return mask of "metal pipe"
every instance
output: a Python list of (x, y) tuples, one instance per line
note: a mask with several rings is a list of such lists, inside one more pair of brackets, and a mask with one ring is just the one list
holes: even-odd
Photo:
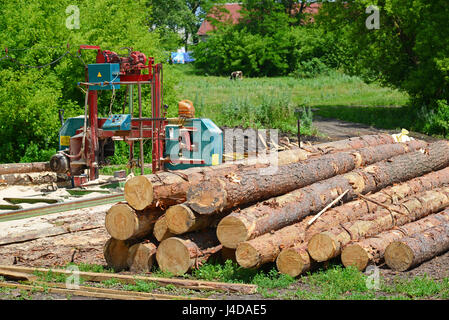
[[(141, 175), (144, 175), (144, 157), (143, 140), (140, 140), (139, 144), (140, 152), (140, 161), (141, 171)], [(142, 112), (142, 104), (141, 89), (141, 85), (139, 82), (138, 87), (138, 98), (139, 112), (139, 116), (141, 119), (143, 115)], [(143, 124), (141, 121), (139, 124), (140, 133), (140, 137), (138, 138), (142, 139), (143, 137)]]

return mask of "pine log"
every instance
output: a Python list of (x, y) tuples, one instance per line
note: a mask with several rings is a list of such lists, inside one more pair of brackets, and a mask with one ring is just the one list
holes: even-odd
[(188, 204), (178, 204), (180, 205), (171, 206), (165, 213), (167, 226), (170, 232), (177, 235), (182, 234), (189, 232), (196, 231), (216, 226), (219, 221), (226, 213), (221, 214), (217, 215), (202, 215), (198, 214), (191, 210)]
[[(127, 181), (124, 188), (125, 198), (129, 205), (138, 210), (142, 210), (150, 206), (154, 207), (158, 206), (167, 207), (184, 202), (186, 199), (186, 193), (191, 184), (197, 183), (203, 180), (205, 176), (211, 177), (219, 175), (224, 175), (244, 169), (248, 170), (256, 168), (261, 168), (270, 166), (273, 161), (272, 156), (262, 157), (256, 157), (210, 167), (196, 167), (171, 173), (172, 172), (133, 177)], [(339, 141), (320, 144), (313, 146), (308, 146), (303, 149), (296, 149), (280, 152), (275, 155), (276, 165), (282, 165), (301, 161), (317, 155), (372, 146), (395, 143), (393, 137), (384, 133), (379, 135), (368, 135)]]
[(153, 265), (157, 247), (153, 243), (149, 242), (144, 242), (142, 243), (137, 243), (130, 247), (128, 251), (127, 264), (131, 272), (140, 273), (146, 273), (151, 271)]
[(154, 225), (153, 234), (156, 239), (160, 242), (164, 240), (173, 236), (175, 236), (169, 230), (167, 225), (166, 216), (164, 213), (163, 215), (159, 217), (159, 218)]
[[(255, 205), (241, 210), (236, 210), (221, 220), (217, 228), (217, 237), (224, 247), (236, 248), (239, 243), (253, 239), (266, 233), (286, 227), (285, 233), (292, 239), (287, 241), (288, 237), (280, 237), (287, 243), (277, 243), (272, 236), (270, 241), (279, 245), (291, 246), (296, 242), (300, 242), (303, 238), (294, 236), (304, 233), (306, 224), (294, 225), (290, 228), (285, 226), (291, 225), (312, 213), (319, 211), (332, 201), (345, 189), (351, 189), (343, 200), (353, 199), (356, 195), (352, 190), (351, 182), (364, 181), (367, 187), (358, 191), (362, 193), (372, 192), (381, 189), (386, 184), (403, 181), (409, 178), (409, 170), (405, 167), (402, 171), (405, 178), (399, 177), (395, 181), (376, 182), (376, 177), (372, 169), (366, 170), (362, 169), (346, 175), (334, 177), (329, 179)], [(389, 204), (395, 203), (399, 200), (416, 193), (443, 186), (449, 182), (449, 167), (413, 179), (399, 185), (384, 189), (380, 192), (368, 197), (373, 200), (380, 203)], [(321, 232), (323, 227), (349, 221), (374, 211), (379, 207), (372, 202), (361, 199), (329, 210), (309, 227), (309, 234), (314, 231)], [(376, 170), (381, 173), (391, 171), (387, 166), (394, 166), (393, 162), (386, 162)], [(425, 162), (427, 158), (423, 157), (421, 163)], [(435, 168), (440, 165), (437, 161)], [(416, 175), (421, 175), (417, 170)]]
[[(374, 212), (381, 207), (373, 202), (385, 205), (393, 204), (411, 195), (440, 187), (449, 183), (449, 167), (418, 177), (401, 184), (386, 188), (379, 192), (366, 197), (372, 201), (363, 199), (349, 202), (329, 210), (317, 221), (308, 228), (309, 217), (294, 225), (286, 227), (274, 233), (272, 238), (278, 233), (293, 234), (297, 235), (291, 241), (281, 244), (287, 247), (280, 252), (276, 260), (279, 272), (295, 277), (309, 270), (314, 264), (307, 251), (308, 240), (314, 235), (340, 224), (358, 219), (366, 214)], [(400, 230), (396, 229), (385, 232), (373, 237), (348, 245), (342, 250), (341, 259), (345, 266), (354, 265), (361, 270), (364, 270), (368, 263), (373, 261), (378, 262), (388, 244), (389, 237), (397, 237), (404, 236), (404, 230), (408, 230), (408, 225), (413, 226), (417, 224), (429, 226), (429, 222), (436, 223), (441, 220), (440, 214), (435, 214), (404, 226)], [(449, 219), (449, 214), (442, 216)]]
[(422, 232), (416, 233), (410, 236), (397, 241), (392, 242), (385, 250), (385, 262), (392, 270), (404, 271), (408, 270), (436, 256), (449, 250), (449, 223), (445, 222), (437, 226), (432, 227)]
[(36, 162), (32, 163), (16, 163), (0, 164), (0, 174), (29, 173), (34, 172), (38, 172), (51, 171), (51, 170), (49, 162)]
[(284, 194), (322, 180), (351, 171), (357, 168), (425, 147), (427, 144), (423, 142), (412, 141), (405, 144), (399, 143), (359, 149), (348, 152), (342, 152), (300, 162), (279, 166), (269, 174), (262, 174), (260, 170), (250, 170), (238, 173), (237, 175), (225, 178), (218, 177), (214, 179), (191, 186), (187, 193), (187, 202), (194, 211), (201, 214), (212, 214), (241, 205), (264, 200)]
[(115, 239), (111, 237), (105, 244), (103, 252), (105, 260), (108, 266), (112, 268), (116, 272), (124, 270), (128, 268), (128, 258), (129, 248), (137, 242), (133, 240), (128, 240), (124, 241)]
[[(446, 162), (444, 153), (440, 153), (446, 144), (438, 146), (433, 144), (425, 153), (418, 152), (408, 155), (399, 156), (366, 168), (357, 170), (342, 176), (338, 176), (291, 193), (291, 195), (296, 193), (297, 197), (292, 197), (290, 202), (273, 201), (242, 210), (243, 211), (252, 210), (254, 218), (241, 233), (246, 234), (257, 235), (252, 239), (238, 244), (236, 254), (237, 260), (240, 265), (248, 268), (257, 266), (275, 260), (281, 249), (299, 245), (304, 241), (308, 241), (313, 235), (345, 222), (352, 221), (377, 210), (378, 206), (370, 201), (361, 200), (348, 203), (342, 206), (331, 209), (324, 214), (307, 229), (307, 223), (313, 218), (309, 217), (271, 233), (269, 229), (276, 230), (276, 226), (284, 225), (294, 220), (298, 221), (312, 212), (317, 212), (330, 202), (345, 188), (354, 188), (346, 194), (347, 199), (353, 199), (359, 192), (364, 194), (385, 188), (385, 186), (398, 182), (408, 180), (414, 176), (418, 176), (431, 170), (440, 168)], [(405, 197), (447, 184), (449, 169), (444, 169), (412, 180), (406, 183), (391, 187), (368, 197), (379, 203), (392, 204)], [(238, 225), (228, 229), (234, 231), (235, 238)], [(410, 168), (413, 164), (423, 171)], [(277, 198), (286, 199), (287, 195)], [(415, 161), (407, 162), (404, 158)], [(376, 178), (383, 176), (383, 180)], [(223, 240), (219, 234), (219, 241)], [(233, 212), (230, 216), (236, 216)]]
[(289, 275), (295, 277), (309, 270), (313, 267), (315, 262), (313, 261), (307, 251), (307, 243), (301, 243), (303, 244), (294, 247), (283, 249), (279, 254), (276, 259), (276, 264), (277, 268), (280, 273)]
[(377, 264), (381, 262), (384, 257), (385, 251), (388, 245), (394, 241), (399, 241), (399, 240), (438, 225), (449, 222), (449, 208), (439, 213), (433, 214), (419, 220), (406, 224), (401, 227), (379, 233), (379, 234), (373, 237), (367, 238), (354, 243), (351, 243), (343, 247), (341, 254), (341, 260), (344, 266), (353, 266), (362, 271), (371, 263)]
[(379, 209), (373, 214), (369, 214), (355, 221), (345, 223), (340, 226), (312, 236), (308, 243), (308, 252), (313, 259), (319, 262), (326, 261), (337, 256), (341, 253), (341, 248), (352, 241), (356, 241), (363, 238), (367, 238), (393, 228), (422, 218), (432, 213), (438, 212), (449, 205), (449, 187), (444, 187), (421, 193), (407, 198), (398, 205), (391, 205), (386, 208)]
[(215, 253), (220, 251), (222, 246), (219, 243), (215, 235), (215, 230), (209, 229), (201, 232), (197, 232), (169, 238), (162, 241), (157, 248), (156, 257), (159, 266), (162, 271), (173, 273), (175, 275), (181, 275), (187, 272), (193, 268), (196, 268), (205, 262)]
[(162, 215), (163, 211), (159, 209), (151, 209), (143, 211), (137, 211), (125, 203), (119, 203), (112, 206), (107, 212), (105, 219), (105, 226), (109, 234), (114, 238), (118, 240), (126, 240), (136, 238), (141, 238), (147, 235), (153, 231), (153, 227), (157, 219)]

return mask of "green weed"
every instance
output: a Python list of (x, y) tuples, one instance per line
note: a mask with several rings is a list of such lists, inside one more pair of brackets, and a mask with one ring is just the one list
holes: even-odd
[(147, 292), (151, 292), (158, 288), (159, 286), (157, 283), (153, 282), (144, 281), (140, 280), (136, 280), (135, 284), (128, 284), (123, 286), (124, 289), (128, 291)]

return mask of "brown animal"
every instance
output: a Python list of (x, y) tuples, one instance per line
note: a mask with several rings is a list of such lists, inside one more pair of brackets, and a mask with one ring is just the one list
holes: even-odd
[(239, 79), (243, 79), (243, 72), (241, 71), (235, 71), (231, 73), (230, 79), (233, 80)]

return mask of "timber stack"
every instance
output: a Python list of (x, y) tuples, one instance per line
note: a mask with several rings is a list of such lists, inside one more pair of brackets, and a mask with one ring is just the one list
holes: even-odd
[(393, 269), (404, 271), (449, 250), (449, 142), (443, 140), (431, 143), (418, 140), (397, 143), (391, 135), (381, 134), (358, 137), (279, 152), (271, 156), (247, 159), (209, 167), (197, 167), (178, 171), (132, 177), (125, 184), (125, 202), (115, 204), (106, 212), (105, 226), (111, 237), (104, 246), (104, 256), (108, 265), (117, 271), (126, 270), (137, 273), (150, 272), (156, 266), (165, 272), (181, 275), (200, 266), (213, 257), (232, 260), (245, 268), (257, 268), (269, 263), (275, 263), (280, 273), (297, 276), (339, 256), (344, 266), (353, 266), (363, 271), (369, 264), (385, 263)]

